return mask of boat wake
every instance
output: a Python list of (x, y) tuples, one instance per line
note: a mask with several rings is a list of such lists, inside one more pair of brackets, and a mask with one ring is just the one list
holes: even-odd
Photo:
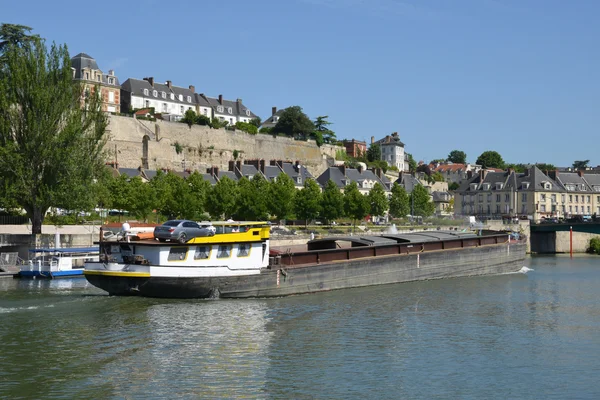
[(531, 271), (535, 271), (535, 270), (524, 266), (517, 272), (525, 274)]

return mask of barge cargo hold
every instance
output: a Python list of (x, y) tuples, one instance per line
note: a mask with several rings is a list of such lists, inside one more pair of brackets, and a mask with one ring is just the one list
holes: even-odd
[(451, 231), (434, 231), (406, 234), (385, 234), (381, 236), (333, 237), (309, 241), (305, 250), (299, 251), (269, 249), (269, 227), (255, 223), (244, 223), (240, 231), (195, 238), (184, 244), (174, 243), (160, 243), (154, 240), (143, 240), (128, 242), (100, 242), (100, 262), (87, 262), (84, 274), (90, 283), (112, 295), (132, 295), (171, 298), (228, 298), (275, 297), (357, 287), (407, 282), (412, 281), (517, 272), (523, 267), (526, 251), (526, 243), (512, 239), (508, 233), (494, 232), (467, 233)]

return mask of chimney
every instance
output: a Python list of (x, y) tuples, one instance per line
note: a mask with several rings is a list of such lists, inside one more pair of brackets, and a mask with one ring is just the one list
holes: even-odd
[(392, 137), (398, 137), (398, 133), (397, 132), (393, 132), (392, 135)]
[(193, 93), (195, 93), (195, 86), (193, 85), (189, 85), (189, 90)]
[(346, 176), (346, 167), (345, 165), (342, 165), (338, 166), (338, 168), (342, 174), (342, 175)]
[(264, 174), (266, 169), (265, 168), (266, 161), (263, 159), (259, 160), (259, 162), (260, 168), (259, 168), (262, 173)]
[(488, 171), (484, 169), (482, 169), (479, 171), (480, 181), (482, 182), (484, 181)]
[(357, 168), (357, 172), (358, 170), (359, 174), (362, 174), (363, 170), (363, 166), (362, 165), (358, 165)]
[(241, 169), (242, 163), (239, 159), (235, 164), (236, 164), (236, 168), (241, 172)]
[(221, 104), (222, 106), (223, 102), (223, 98), (222, 94), (219, 94), (218, 100), (219, 98), (219, 104)]
[(375, 142), (375, 137), (373, 136), (371, 136), (371, 144), (374, 144)]
[(240, 98), (239, 98), (235, 101), (239, 104), (243, 103), (242, 102), (242, 99)]
[(235, 166), (235, 161), (229, 161), (228, 164), (228, 171), (234, 172)]
[(260, 171), (260, 161), (262, 160), (254, 159), (252, 160), (246, 160), (243, 162), (247, 165), (251, 165), (255, 167), (256, 169)]
[(582, 170), (578, 170), (578, 172), (577, 172), (580, 177), (583, 177), (584, 175), (584, 171)]
[(277, 107), (272, 107), (272, 115), (275, 115), (277, 111)]
[(554, 170), (552, 171), (548, 171), (548, 174), (547, 174), (551, 179), (556, 180), (557, 180), (558, 174), (559, 176), (559, 172), (558, 170)]
[(300, 161), (297, 160), (295, 163), (295, 168), (296, 172), (300, 172), (300, 166), (301, 168)]
[(167, 87), (170, 89), (172, 88), (172, 81), (168, 80), (166, 82)]
[(112, 70), (109, 70), (109, 76), (114, 76), (114, 70), (110, 69)]
[(152, 87), (154, 86), (154, 78), (152, 77), (146, 77), (142, 79), (145, 80), (149, 82)]
[(524, 176), (528, 176), (530, 175), (530, 171), (528, 167), (526, 170), (525, 168), (524, 175)]
[(214, 166), (211, 167), (207, 169), (207, 173), (208, 173), (212, 176), (218, 178), (218, 176), (219, 168)]
[(467, 170), (467, 179), (471, 179), (473, 176), (473, 170), (469, 170), (468, 172)]

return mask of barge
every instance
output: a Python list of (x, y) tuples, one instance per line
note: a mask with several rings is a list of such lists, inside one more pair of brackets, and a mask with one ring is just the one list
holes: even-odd
[(293, 251), (289, 249), (270, 249), (269, 239), (270, 227), (266, 224), (245, 222), (236, 229), (229, 229), (210, 237), (196, 237), (183, 244), (158, 242), (154, 239), (129, 241), (100, 241), (100, 261), (86, 262), (84, 275), (91, 284), (113, 295), (122, 295), (173, 298), (231, 298), (276, 297), (356, 287), (399, 283), (412, 281), (517, 272), (523, 267), (527, 245), (522, 241), (512, 239), (509, 233), (485, 231), (478, 232), (433, 231), (405, 234), (385, 234), (378, 236), (329, 237), (309, 241), (304, 249)]

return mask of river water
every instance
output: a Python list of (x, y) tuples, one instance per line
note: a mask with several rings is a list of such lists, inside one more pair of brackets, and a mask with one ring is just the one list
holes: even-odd
[(525, 264), (534, 271), (508, 275), (441, 280), (354, 289), (276, 299), (236, 300), (171, 300), (111, 297), (80, 279), (45, 281), (0, 279), (0, 398), (14, 399), (163, 399), (227, 398), (268, 399), (600, 399), (600, 257), (575, 256), (530, 257)]

